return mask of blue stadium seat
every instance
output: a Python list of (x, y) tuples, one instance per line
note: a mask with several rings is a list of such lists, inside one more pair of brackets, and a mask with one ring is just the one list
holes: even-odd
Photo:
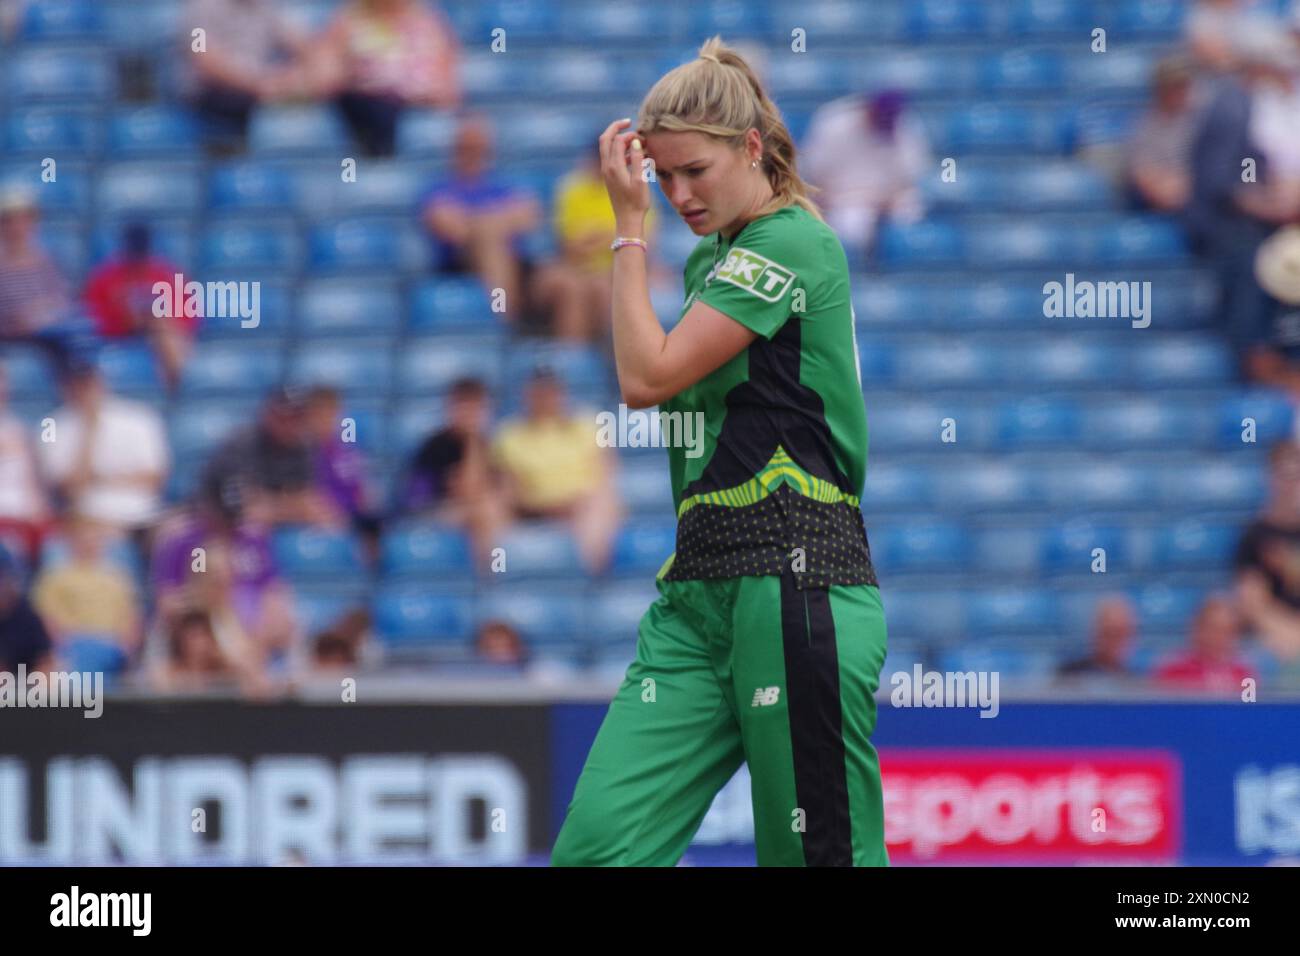
[(98, 354), (97, 362), (106, 382), (112, 391), (131, 397), (154, 399), (161, 397), (163, 387), (154, 353), (148, 343), (142, 342), (106, 345)]
[(957, 37), (977, 37), (985, 33), (991, 26), (987, 5), (974, 0), (917, 0), (906, 4), (908, 32), (914, 39), (927, 39)]
[(316, 280), (305, 283), (299, 290), (298, 329), (300, 334), (312, 337), (346, 334), (389, 336), (402, 326), (402, 302), (397, 286), (388, 282), (340, 280)]
[(283, 365), (282, 355), (276, 350), (252, 347), (244, 342), (221, 341), (206, 343), (194, 352), (187, 363), (182, 378), (182, 392), (187, 396), (220, 394), (230, 396), (259, 397), (279, 381)]
[(1050, 94), (1058, 90), (1064, 79), (1064, 70), (1060, 57), (1055, 53), (1042, 50), (1015, 49), (982, 57), (979, 67), (979, 81), (984, 89), (995, 92), (1012, 90), (1037, 94)]
[(849, 85), (855, 90), (864, 89), (869, 90), (898, 89), (918, 94), (933, 94), (959, 86), (964, 87), (970, 84), (976, 76), (976, 62), (972, 57), (956, 53), (939, 55), (922, 51), (900, 52), (894, 48), (873, 57), (854, 59)]
[(1047, 573), (1068, 575), (1076, 578), (1093, 572), (1095, 549), (1104, 549), (1105, 573), (1123, 572), (1128, 567), (1127, 541), (1122, 529), (1081, 519), (1073, 519), (1063, 523), (1045, 528), (1041, 540), (1041, 553), (1042, 567)]
[[(896, 637), (935, 642), (959, 638), (964, 631), (967, 605), (964, 595), (951, 589), (935, 590), (910, 588), (904, 585), (895, 587), (887, 583), (881, 592), (888, 629), (889, 641), (892, 648)], [(872, 542), (873, 560), (875, 559), (875, 533), (868, 529), (868, 538)]]
[(1041, 217), (1033, 218), (1016, 217), (982, 220), (966, 227), (963, 243), (969, 260), (984, 265), (1036, 264), (1052, 260), (1065, 260), (1074, 254), (1078, 238), (1072, 233)]
[(1112, 17), (1115, 29), (1152, 34), (1173, 38), (1182, 30), (1188, 6), (1175, 0), (1136, 0), (1130, 3), (1115, 3), (1108, 6), (1105, 11)]
[(1149, 85), (1154, 65), (1160, 55), (1151, 50), (1142, 48), (1116, 49), (1108, 47), (1104, 55), (1088, 51), (1075, 53), (1066, 60), (1071, 86), (1076, 89), (1086, 90), (1093, 96), (1102, 91), (1127, 93), (1141, 95)]
[(317, 225), (311, 230), (309, 242), (311, 267), (317, 272), (352, 271), (356, 270), (385, 272), (422, 269), (427, 257), (424, 244), (415, 227), (407, 218), (396, 220), (368, 219), (350, 219)]
[(385, 645), (396, 646), (465, 644), (472, 640), (475, 627), (474, 597), (468, 590), (431, 589), (429, 584), (385, 584), (378, 589), (372, 604), (372, 615), (377, 635)]
[(454, 576), (465, 576), (472, 567), (469, 542), (463, 531), (434, 524), (410, 523), (385, 531), (381, 546), (381, 570), (388, 577), (445, 575)]
[(248, 211), (290, 213), (296, 205), (296, 180), (290, 169), (282, 165), (256, 161), (245, 161), (231, 164), (223, 164), (213, 168), (208, 182), (208, 204), (212, 209), (222, 212), (239, 212)]
[(293, 221), (276, 219), (260, 220), (232, 219), (210, 223), (206, 228), (201, 243), (201, 261), (205, 273), (225, 281), (246, 276), (284, 277), (293, 275), (302, 263), (304, 245)]
[(472, 332), (504, 327), (502, 313), (492, 311), (488, 293), (477, 278), (448, 276), (418, 282), (411, 292), (410, 328), (414, 331), (423, 332), (445, 331)]
[(930, 118), (928, 124), (936, 129), (935, 142), (959, 153), (1020, 150), (1039, 153), (1062, 151), (1067, 144), (1072, 127), (1069, 116), (1063, 116), (1059, 108), (1042, 109), (1014, 104), (982, 102), (938, 112), (924, 111)]
[(896, 510), (922, 510), (932, 505), (936, 497), (934, 469), (886, 459), (882, 461), (870, 463), (867, 470), (863, 500), (873, 512)]
[[(26, 189), (33, 193), (42, 212), (46, 217), (53, 215), (85, 216), (92, 210), (92, 168), (74, 161), (56, 161), (56, 166), (51, 168), (57, 177), (52, 181), (44, 181), (42, 164), (32, 161), (26, 161), (20, 164), (7, 162), (0, 166), (0, 182), (4, 187), (15, 186)], [(79, 218), (78, 227), (84, 225), (84, 219)]]
[(641, 461), (633, 459), (622, 461), (617, 472), (617, 484), (622, 500), (630, 511), (664, 515), (671, 515), (673, 511), (671, 484), (663, 461)]
[(998, 674), (1000, 682), (1009, 679), (1029, 681), (1044, 681), (1051, 677), (1056, 665), (1056, 658), (1052, 651), (1013, 644), (990, 646), (981, 644), (956, 648), (940, 657), (939, 666), (943, 671), (962, 673), (968, 672)]
[(688, 26), (689, 35), (705, 37), (717, 34), (727, 36), (767, 39), (776, 27), (771, 17), (766, 3), (743, 2), (743, 0), (702, 0), (689, 5), (690, 19)]
[(408, 343), (400, 355), (398, 380), (402, 391), (408, 395), (438, 393), (444, 390), (457, 379), (466, 376), (477, 377), (493, 388), (501, 372), (494, 341), (466, 337), (460, 338), (440, 337), (430, 341), (418, 340)]
[(30, 154), (42, 156), (79, 155), (96, 153), (102, 148), (104, 136), (101, 122), (96, 115), (73, 108), (35, 108), (12, 112), (5, 123), (5, 141), (8, 151), (15, 154)]
[(179, 405), (172, 411), (168, 432), (173, 460), (178, 463), (189, 461), (206, 461), (214, 449), (237, 430), (255, 420), (257, 413), (256, 403), (247, 397), (238, 401), (224, 397), (200, 402), (187, 402)]
[(336, 577), (346, 579), (365, 574), (365, 568), (359, 541), (350, 533), (307, 527), (279, 528), (274, 534), (272, 543), (275, 560), (281, 571), (292, 579)]
[(1136, 589), (1132, 596), (1137, 612), (1140, 631), (1175, 631), (1187, 633), (1196, 612), (1209, 595), (1203, 588), (1151, 584)]
[(928, 521), (910, 523), (906, 525), (876, 525), (868, 536), (871, 543), (873, 559), (883, 573), (923, 570), (932, 571), (947, 570), (958, 570), (966, 566), (969, 560), (970, 540), (965, 529), (956, 524)]
[(333, 590), (318, 590), (314, 588), (296, 587), (294, 592), (296, 613), (303, 633), (309, 641), (337, 623), (344, 615), (358, 606), (358, 598), (353, 595), (340, 594)]
[(476, 622), (480, 625), (490, 620), (501, 620), (513, 626), (528, 644), (557, 650), (576, 651), (583, 645), (585, 610), (583, 589), (560, 586), (556, 582), (515, 584), (502, 574), (503, 581), (493, 581), (478, 593)]
[[(1103, 450), (1127, 448), (1139, 449), (1177, 445), (1188, 442), (1203, 442), (1210, 434), (1211, 421), (1202, 403), (1195, 399), (1183, 400), (1167, 397), (1126, 396), (1114, 399), (1098, 398), (1082, 406), (1081, 437), (1088, 447)], [(1235, 438), (1240, 443), (1240, 429)]]
[(503, 162), (551, 156), (571, 159), (580, 147), (600, 126), (601, 117), (588, 110), (545, 110), (501, 110), (496, 129), (510, 132), (509, 136), (501, 136), (495, 145)]
[(56, 264), (66, 277), (76, 282), (85, 275), (90, 266), (91, 258), (90, 241), (82, 224), (76, 220), (54, 219), (46, 218), (39, 227), (40, 244), (50, 253)]
[(262, 155), (294, 155), (315, 156), (323, 153), (341, 158), (348, 154), (349, 140), (341, 118), (330, 106), (265, 106), (256, 110), (250, 123), (248, 138), (250, 152)]
[[(245, 327), (243, 323), (249, 320), (226, 309), (227, 314), (205, 317), (199, 327), (199, 340), (226, 339), (276, 348), (292, 326), (293, 308), (293, 296), (287, 283), (276, 280), (257, 280), (257, 285), (245, 287), (240, 294), (251, 297), (245, 300), (250, 307), (256, 303), (258, 310), (258, 325)], [(255, 294), (256, 302), (251, 299)]]
[[(935, 488), (934, 499), (946, 508), (959, 512), (1002, 510), (1023, 510), (1041, 503), (1044, 493), (1040, 483), (1040, 476), (1035, 470), (1007, 460), (995, 459), (972, 461), (958, 468), (937, 469), (932, 479)], [(880, 465), (869, 468), (867, 483), (870, 487), (872, 470), (879, 470)]]
[(1215, 433), (1217, 439), (1222, 446), (1230, 448), (1243, 448), (1244, 420), (1253, 419), (1256, 441), (1264, 447), (1293, 435), (1296, 412), (1288, 398), (1281, 392), (1258, 389), (1250, 389), (1220, 402), (1217, 407), (1217, 419), (1219, 423)]
[(1226, 342), (1203, 337), (1165, 337), (1151, 342), (1142, 348), (1133, 349), (1130, 355), (1133, 380), (1142, 383), (1145, 388), (1165, 386), (1203, 386), (1232, 380), (1236, 367)]
[(101, 101), (115, 95), (116, 77), (107, 51), (91, 47), (32, 47), (18, 50), (8, 57), (8, 88), (11, 101), (29, 105), (36, 101), (63, 101), (81, 104)]
[(1035, 524), (1023, 521), (1016, 523), (1000, 523), (971, 530), (973, 566), (979, 568), (981, 575), (1000, 580), (1038, 578), (1044, 571), (1041, 553), (1041, 528)]
[(158, 106), (148, 106), (118, 112), (110, 120), (108, 131), (108, 146), (115, 157), (149, 156), (154, 157), (182, 157), (195, 154), (200, 141), (198, 127), (190, 113), (180, 109)]
[(514, 389), (524, 387), (533, 368), (540, 364), (548, 366), (574, 391), (591, 392), (605, 389), (611, 385), (611, 370), (602, 353), (594, 347), (551, 342), (537, 345), (516, 345), (507, 352), (503, 372), (505, 381)]
[(1060, 460), (1054, 464), (1048, 485), (1053, 503), (1062, 508), (1150, 509), (1159, 474), (1152, 466), (1128, 462), (1121, 459), (1108, 458), (1094, 461)]
[[(189, 219), (159, 219), (148, 217), (146, 221), (151, 231), (151, 254), (166, 260), (178, 267), (187, 281), (193, 278), (192, 269), (197, 259), (197, 241)], [(93, 260), (97, 264), (117, 253), (122, 246), (122, 229), (131, 217), (127, 215), (110, 220), (102, 218), (94, 234), (92, 248)]]
[(680, 7), (652, 6), (627, 0), (616, 2), (609, 0), (566, 0), (558, 9), (561, 36), (581, 36), (594, 45), (622, 42), (645, 44), (648, 40), (661, 41), (678, 35), (685, 28)]
[(991, 589), (982, 589), (970, 595), (967, 626), (972, 634), (996, 638), (1001, 635), (1047, 633), (1056, 631), (1059, 626), (1057, 615), (1058, 604), (1047, 590), (1005, 587), (998, 587)]
[(39, 0), (41, 1), (18, 6), (21, 14), (17, 36), (22, 40), (43, 42), (47, 41), (88, 40), (97, 39), (103, 31), (104, 25), (101, 5), (91, 0)]
[(403, 113), (398, 123), (396, 141), (398, 154), (406, 156), (434, 155), (441, 157), (449, 155), (454, 139), (456, 127), (456, 118), (442, 111), (421, 110), (410, 110)]
[[(999, 351), (973, 342), (949, 340), (945, 342), (928, 342), (899, 349), (895, 363), (897, 380), (918, 388), (923, 387), (993, 386), (1004, 380)], [(868, 381), (867, 369), (863, 368), (863, 380)], [(877, 376), (873, 375), (870, 380), (877, 381)]]
[(488, 0), (480, 3), (464, 5), (464, 10), (454, 6), (450, 12), (454, 16), (459, 15), (465, 17), (456, 21), (463, 34), (482, 36), (485, 42), (491, 38), (491, 31), (497, 28), (503, 29), (509, 41), (521, 41), (532, 42), (555, 38), (559, 27), (559, 9), (561, 5), (550, 0), (538, 0), (532, 3), (521, 4), (508, 0)]
[(503, 552), (504, 572), (513, 580), (524, 578), (550, 578), (571, 579), (584, 576), (576, 543), (568, 526), (562, 522), (542, 521), (514, 525), (500, 536), (499, 545)]
[(21, 400), (55, 402), (58, 394), (54, 369), (46, 354), (35, 347), (7, 343), (0, 350), (0, 365), (3, 369), (8, 393), (12, 398)]
[(861, 333), (878, 326), (915, 328), (932, 326), (946, 317), (940, 315), (947, 292), (930, 283), (885, 275), (872, 276), (872, 281), (854, 283), (853, 305), (855, 317)]
[(361, 160), (355, 181), (343, 182), (337, 168), (310, 179), (312, 205), (302, 211), (311, 215), (321, 208), (348, 215), (377, 213), (412, 214), (430, 179), (429, 169), (402, 161)]
[(587, 620), (591, 635), (595, 641), (613, 643), (623, 646), (630, 642), (634, 645), (638, 633), (640, 621), (648, 609), (660, 597), (653, 582), (628, 582), (593, 588), (588, 598)]
[(1073, 445), (1078, 441), (1080, 429), (1079, 408), (1075, 403), (1046, 398), (1025, 398), (1003, 403), (997, 409), (997, 437), (1003, 446), (1012, 447), (1050, 445)]
[(821, 99), (833, 98), (857, 86), (867, 86), (854, 77), (853, 62), (844, 56), (823, 55), (818, 57), (798, 56), (775, 58), (767, 67), (767, 81), (776, 96), (799, 95), (815, 96)]
[(931, 401), (918, 400), (905, 402), (868, 402), (867, 409), (871, 449), (891, 450), (908, 449), (942, 450), (945, 446), (942, 441), (945, 419), (952, 418), (956, 421), (958, 442), (968, 442), (974, 437), (967, 431), (968, 421), (966, 414), (971, 408), (969, 401), (956, 406)]
[(1068, 0), (1016, 0), (1011, 4), (997, 6), (1005, 18), (1001, 25), (1005, 31), (1015, 36), (1038, 37), (1049, 35), (1078, 36), (1087, 34), (1089, 29), (1094, 25), (1089, 4)]
[(911, 225), (887, 223), (880, 229), (878, 241), (879, 256), (883, 262), (901, 264), (913, 263), (922, 264), (953, 262), (964, 254), (964, 232), (950, 222), (932, 220)]
[(1126, 217), (1115, 221), (1089, 227), (1078, 234), (1085, 243), (1084, 253), (1095, 261), (1127, 265), (1134, 262), (1170, 260), (1188, 258), (1189, 246), (1183, 231), (1175, 222), (1148, 217)]
[(202, 201), (202, 187), (200, 173), (197, 167), (180, 163), (133, 162), (108, 166), (102, 169), (96, 192), (96, 209), (101, 214), (194, 213), (199, 209)]
[(671, 518), (664, 520), (646, 520), (630, 521), (621, 528), (616, 538), (610, 567), (611, 573), (622, 574), (656, 573), (674, 550), (676, 543), (676, 524)]
[(1253, 510), (1263, 504), (1267, 496), (1267, 467), (1262, 455), (1254, 460), (1224, 460), (1220, 458), (1194, 459), (1168, 464), (1161, 475), (1158, 494), (1165, 507), (1193, 513), (1205, 510)]
[(895, 3), (881, 3), (868, 6), (836, 0), (772, 0), (772, 16), (778, 24), (797, 24), (805, 29), (809, 37), (822, 36), (861, 42), (885, 42), (903, 38), (906, 26), (902, 5)]
[(108, 38), (116, 48), (127, 51), (155, 51), (170, 47), (180, 34), (185, 6), (172, 0), (101, 0)]
[(330, 385), (354, 397), (365, 396), (377, 397), (386, 394), (391, 385), (392, 354), (386, 344), (371, 340), (363, 349), (350, 341), (319, 341), (309, 340), (292, 354), (289, 361), (288, 377), (290, 381), (303, 385)]
[(1007, 354), (1008, 368), (1015, 368), (1025, 382), (1039, 383), (1044, 387), (1062, 387), (1088, 385), (1119, 379), (1123, 380), (1127, 357), (1135, 350), (1116, 346), (1111, 346), (1080, 340), (1078, 336), (1068, 337), (1054, 335), (1045, 341), (1013, 346)]
[(1223, 568), (1230, 561), (1241, 535), (1241, 527), (1236, 524), (1213, 523), (1196, 519), (1189, 519), (1156, 529), (1154, 557), (1158, 567), (1167, 570), (1193, 568)]

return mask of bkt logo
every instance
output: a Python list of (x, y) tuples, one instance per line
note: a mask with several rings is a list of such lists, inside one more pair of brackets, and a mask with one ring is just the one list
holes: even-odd
[(761, 687), (756, 689), (753, 700), (752, 707), (767, 706), (773, 705), (778, 702), (780, 690), (779, 686), (773, 686), (764, 688)]
[(731, 251), (719, 270), (716, 279), (733, 284), (769, 302), (777, 302), (791, 285), (794, 275), (791, 271), (753, 252), (738, 248)]

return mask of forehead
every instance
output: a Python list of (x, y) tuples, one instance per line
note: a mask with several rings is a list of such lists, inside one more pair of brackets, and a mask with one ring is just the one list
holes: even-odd
[(662, 131), (648, 134), (644, 139), (645, 152), (654, 159), (658, 168), (671, 169), (689, 164), (697, 160), (714, 158), (728, 148), (718, 140), (697, 132)]

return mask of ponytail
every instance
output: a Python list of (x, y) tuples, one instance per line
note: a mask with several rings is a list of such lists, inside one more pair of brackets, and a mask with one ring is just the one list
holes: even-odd
[(821, 220), (821, 213), (810, 197), (811, 188), (797, 173), (795, 145), (775, 103), (769, 98), (756, 74), (740, 54), (715, 36), (702, 45), (697, 59), (677, 67), (661, 78), (647, 94), (639, 110), (639, 130), (643, 135), (658, 131), (698, 132), (724, 141), (735, 148), (740, 148), (750, 127), (759, 130), (763, 148), (762, 169), (773, 189), (773, 199), (758, 213), (762, 216), (790, 205), (798, 205)]

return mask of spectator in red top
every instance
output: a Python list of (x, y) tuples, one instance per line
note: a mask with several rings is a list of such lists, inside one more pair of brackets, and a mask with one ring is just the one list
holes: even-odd
[(1232, 696), (1239, 694), (1246, 678), (1255, 676), (1247, 663), (1238, 655), (1241, 621), (1236, 607), (1226, 596), (1212, 596), (1200, 608), (1193, 622), (1189, 648), (1170, 657), (1157, 669), (1156, 680), (1167, 687)]
[[(184, 297), (178, 294), (175, 278), (182, 270), (165, 259), (151, 254), (151, 232), (144, 223), (130, 223), (123, 230), (121, 251), (98, 267), (88, 279), (85, 295), (86, 306), (101, 336), (108, 339), (144, 338), (148, 340), (156, 353), (168, 389), (173, 389), (179, 381), (198, 319), (185, 316)], [(167, 308), (155, 308), (154, 284), (165, 284), (168, 291), (161, 294), (168, 299)]]

